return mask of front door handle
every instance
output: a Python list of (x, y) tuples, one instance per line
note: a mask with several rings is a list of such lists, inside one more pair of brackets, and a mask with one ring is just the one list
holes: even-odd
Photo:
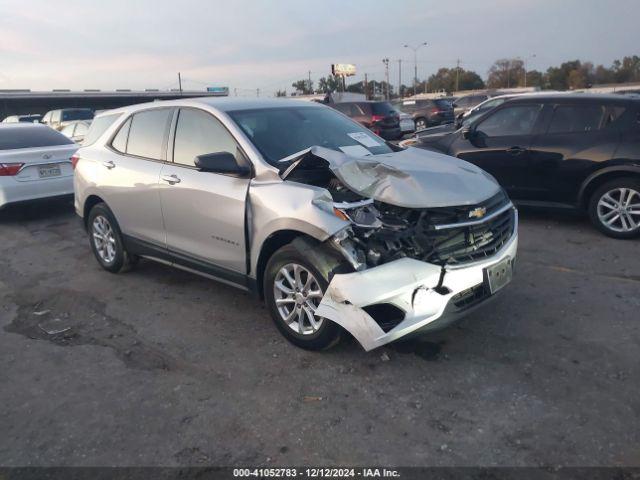
[(512, 155), (519, 155), (525, 152), (527, 150), (523, 148), (518, 146), (515, 146), (508, 149), (507, 148), (507, 153), (511, 154)]
[(181, 182), (181, 180), (177, 175), (173, 174), (171, 175), (164, 175), (160, 178), (171, 185), (173, 185)]
[(106, 161), (104, 161), (102, 162), (103, 166), (107, 168), (108, 169), (112, 169), (116, 166), (114, 162), (110, 160)]

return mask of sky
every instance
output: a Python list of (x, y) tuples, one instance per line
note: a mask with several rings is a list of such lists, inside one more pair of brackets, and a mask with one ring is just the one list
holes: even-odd
[(414, 53), (402, 45), (428, 43), (417, 54), (418, 75), (422, 80), (442, 66), (454, 67), (459, 58), (461, 67), (477, 71), (484, 79), (491, 64), (499, 58), (519, 57), (527, 60), (527, 68), (542, 70), (567, 60), (579, 59), (609, 66), (614, 59), (640, 53), (640, 0), (417, 0), (312, 0), (175, 0), (171, 2), (159, 0), (0, 0), (0, 89), (112, 89), (177, 88), (177, 72), (181, 72), (184, 89), (204, 90), (207, 86), (227, 86), (241, 96), (255, 96), (259, 87), (263, 96), (273, 95), (276, 90), (292, 91), (291, 82), (311, 76), (314, 81), (329, 74), (331, 63), (353, 63), (359, 73), (347, 83), (361, 80), (366, 72), (369, 79), (384, 80), (383, 58), (389, 58), (390, 83), (398, 83), (398, 59), (402, 60), (402, 83), (409, 84), (414, 68)]

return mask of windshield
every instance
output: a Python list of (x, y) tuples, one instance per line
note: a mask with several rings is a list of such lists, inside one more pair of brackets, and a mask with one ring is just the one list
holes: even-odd
[(279, 168), (278, 161), (293, 154), (314, 146), (320, 146), (356, 156), (361, 156), (391, 153), (391, 148), (385, 144), (383, 140), (343, 115), (328, 107), (304, 106), (232, 111), (228, 113), (257, 148), (267, 162)]

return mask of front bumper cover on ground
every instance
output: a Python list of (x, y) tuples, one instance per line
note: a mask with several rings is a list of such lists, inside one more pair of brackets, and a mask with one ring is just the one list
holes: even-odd
[[(514, 234), (499, 252), (485, 260), (459, 266), (440, 266), (408, 258), (401, 259), (373, 268), (358, 272), (334, 275), (322, 300), (316, 311), (316, 315), (332, 320), (352, 334), (367, 351), (384, 345), (411, 334), (440, 329), (465, 315), (493, 295), (487, 295), (468, 307), (458, 307), (453, 300), (474, 287), (482, 287), (485, 282), (485, 269), (508, 258), (515, 261), (517, 249), (517, 212), (515, 212)], [(404, 319), (387, 332), (362, 308), (380, 304), (390, 304), (405, 312)]]

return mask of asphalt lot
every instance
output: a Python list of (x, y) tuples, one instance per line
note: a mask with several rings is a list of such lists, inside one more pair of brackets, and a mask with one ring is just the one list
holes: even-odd
[[(422, 465), (640, 465), (640, 258), (638, 241), (616, 241), (598, 234), (584, 219), (567, 214), (525, 211), (521, 213), (519, 256), (515, 281), (496, 302), (449, 329), (426, 338), (365, 353), (354, 341), (324, 353), (310, 353), (291, 346), (278, 334), (262, 304), (233, 288), (146, 261), (129, 274), (113, 275), (102, 271), (92, 257), (85, 235), (69, 204), (0, 211), (0, 464), (7, 466), (40, 465), (380, 465), (399, 466)], [(71, 327), (66, 332), (49, 335), (40, 326), (50, 329)]]

